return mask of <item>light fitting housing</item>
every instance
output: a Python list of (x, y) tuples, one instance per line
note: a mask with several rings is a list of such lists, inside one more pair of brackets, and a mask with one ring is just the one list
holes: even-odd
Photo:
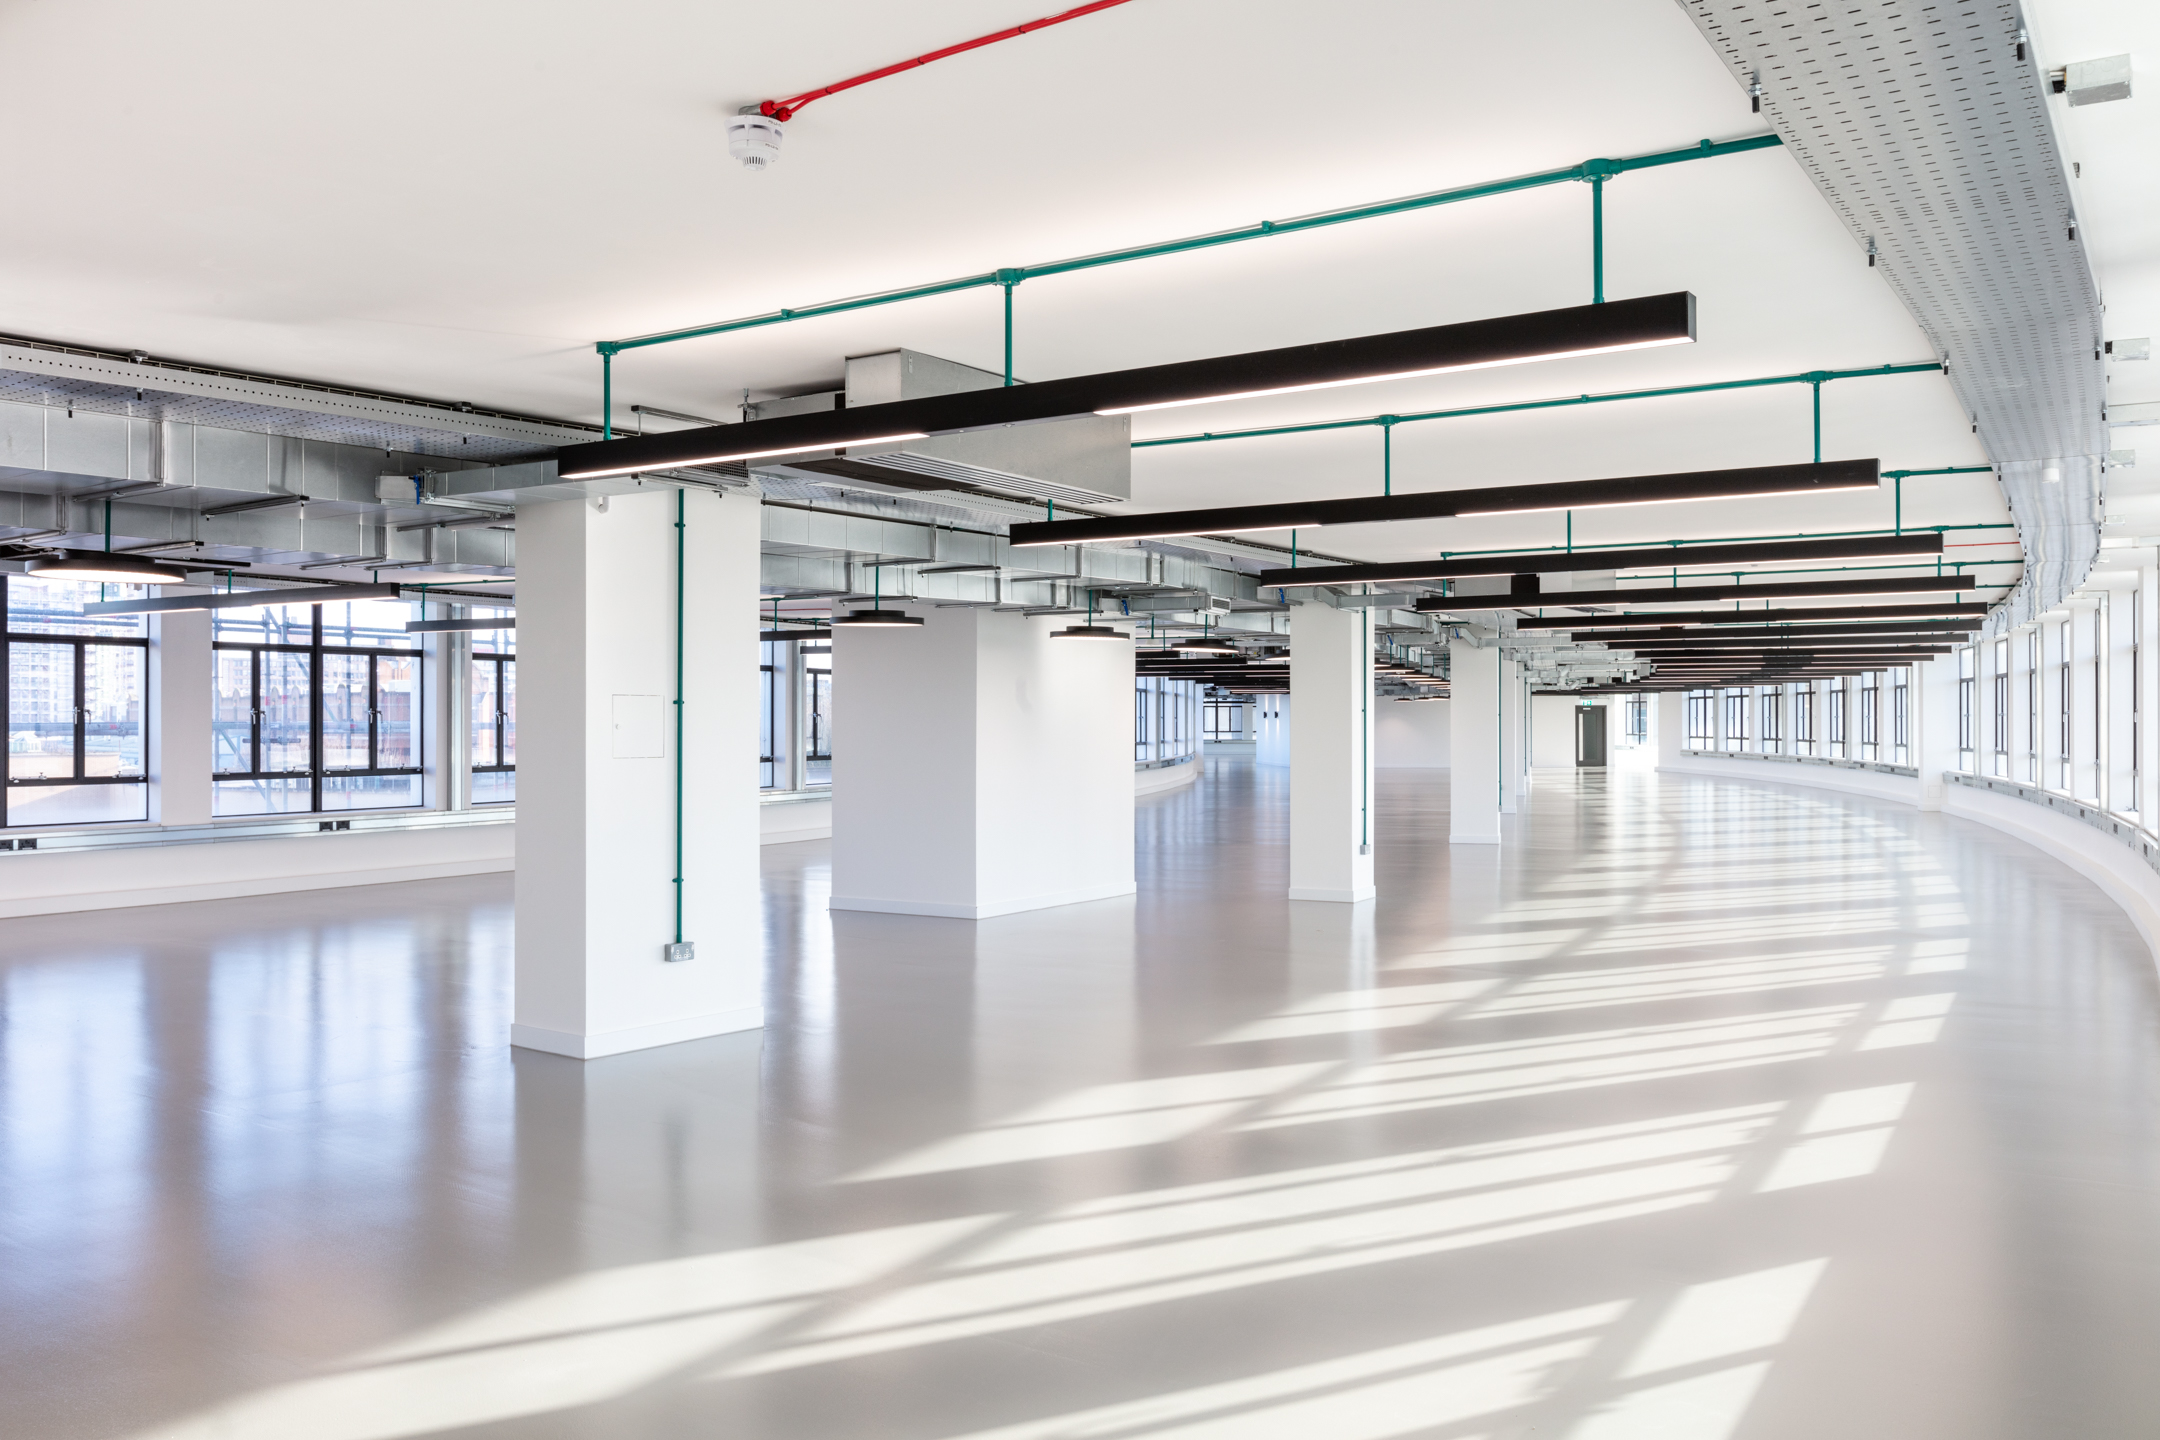
[[(1254, 580), (1262, 588), (1326, 586), (1493, 575), (1533, 576), (1543, 573), (1755, 564), (1768, 562), (1858, 558), (1934, 558), (1945, 551), (1941, 532), (1779, 541), (1656, 546), (1639, 548), (1451, 556), (1419, 561), (1299, 567), (1261, 571)], [(1571, 595), (1543, 596), (1534, 585), (1515, 589), (1509, 608), (1526, 608), (1546, 603), (1577, 604), (1588, 602)], [(1445, 596), (1432, 609), (1446, 609)]]
[(1106, 415), (1689, 343), (1695, 334), (1695, 296), (1675, 293), (1060, 379), (564, 447), (557, 456), (558, 477), (568, 480), (824, 451), (1093, 414)]
[(186, 584), (186, 571), (130, 555), (88, 550), (64, 550), (61, 555), (32, 558), (26, 565), (26, 572), (35, 577), (92, 582), (140, 584)]
[(1009, 540), (1014, 548), (1356, 524), (1597, 508), (1671, 502), (1838, 492), (1879, 488), (1879, 460), (1866, 459), (1441, 491), (1230, 507), (1013, 524)]
[[(1528, 603), (1528, 607), (1579, 607), (1647, 603), (1681, 603), (1780, 598), (1817, 598), (1963, 590), (1977, 587), (1979, 579), (1963, 571), (1936, 575), (1876, 578), (1863, 576), (1833, 581), (1720, 583), (1663, 588), (1647, 587), (1590, 592), (1578, 591), (1541, 594)], [(1527, 602), (1510, 596), (1494, 595), (1430, 596), (1418, 600), (1413, 608), (1420, 611), (1477, 612), (1525, 609)]]
[(1983, 602), (1906, 603), (1902, 604), (1705, 611), (1644, 611), (1599, 615), (1571, 615), (1518, 618), (1517, 630), (1582, 630), (1594, 628), (1661, 627), (1699, 629), (1713, 627), (1780, 624), (1802, 621), (1856, 622), (1888, 618), (1943, 619), (1984, 616), (1991, 607)]
[(843, 626), (870, 628), (894, 628), (924, 625), (924, 621), (918, 617), (911, 616), (902, 611), (874, 608), (851, 610), (847, 616), (833, 618), (829, 623), (835, 628)]
[(1052, 631), (1049, 638), (1062, 638), (1108, 640), (1128, 640), (1132, 636), (1111, 627), (1088, 624), (1070, 626)]
[(1241, 654), (1238, 647), (1232, 642), (1217, 637), (1200, 636), (1171, 642), (1168, 648), (1181, 654), (1208, 656), (1228, 656)]

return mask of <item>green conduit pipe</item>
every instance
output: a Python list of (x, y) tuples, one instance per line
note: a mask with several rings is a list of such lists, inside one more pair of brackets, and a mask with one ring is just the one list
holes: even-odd
[(1940, 371), (1940, 363), (1931, 361), (1906, 364), (1890, 364), (1870, 369), (1802, 372), (1793, 374), (1630, 391), (1598, 393), (1514, 403), (1392, 415), (1376, 415), (1342, 420), (1164, 437), (1133, 442), (1134, 449), (1304, 433), (1475, 416), (1764, 387)]
[(734, 332), (995, 285), (1013, 285), (1025, 280), (1069, 273), (1405, 213), (1568, 182), (1597, 181), (1633, 171), (1780, 146), (1777, 134), (1763, 134), (1730, 141), (1701, 141), (1697, 146), (1628, 158), (1591, 160), (1565, 168), (1253, 225), (1030, 266), (1005, 269), (642, 336), (597, 342), (595, 349), (605, 357), (633, 349)]
[(1593, 303), (1604, 304), (1604, 260), (1602, 190), (1606, 177), (1603, 173), (1593, 173), (1589, 179), (1592, 191), (1592, 241)]
[(603, 352), (603, 440), (612, 439), (612, 353)]
[(684, 836), (684, 698), (686, 603), (686, 491), (677, 489), (678, 504), (675, 525), (677, 533), (677, 571), (675, 712), (675, 787), (674, 828), (675, 871), (674, 880), (674, 941), (679, 946), (683, 941)]
[(1810, 378), (1812, 395), (1813, 449), (1813, 462), (1819, 465), (1822, 460), (1822, 414), (1821, 410), (1823, 373), (1818, 372)]

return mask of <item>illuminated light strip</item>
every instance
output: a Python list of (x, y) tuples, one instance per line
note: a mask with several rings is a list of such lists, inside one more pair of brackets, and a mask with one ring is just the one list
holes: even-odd
[(898, 436), (932, 436), (1306, 389), (1693, 341), (1696, 299), (1685, 291), (1046, 381), (760, 419), (720, 426), (566, 446), (557, 456), (559, 477), (570, 480), (864, 445)]
[(1431, 367), (1381, 374), (1100, 409), (1092, 413), (1103, 416), (1134, 414), (1200, 404), (1219, 403), (1439, 375), (1494, 369), (1523, 364), (1609, 354), (1693, 343), (1690, 335), (1667, 338), (1534, 354), (1490, 361)]
[(1355, 524), (1380, 523), (1714, 499), (1878, 489), (1880, 462), (1866, 459), (1615, 477), (1528, 485), (1512, 485), (1209, 508), (1014, 524), (1008, 540), (1015, 548)]

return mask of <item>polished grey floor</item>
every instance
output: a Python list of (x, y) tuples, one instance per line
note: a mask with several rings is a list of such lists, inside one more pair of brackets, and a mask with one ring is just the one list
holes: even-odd
[(489, 878), (0, 923), (0, 1435), (191, 1440), (728, 1436), (730, 1440), (1377, 1440), (1381, 1437), (1957, 1440), (2151, 1436), (2160, 1411), (2160, 986), (2129, 924), (2098, 892), (2037, 851), (1965, 823), (1803, 790), (1647, 775), (1546, 773), (1505, 848), (1448, 847), (1444, 773), (1386, 772), (1378, 789), (1382, 900), (1360, 907), (1284, 902), (1284, 773), (1227, 764), (1196, 789), (1142, 804), (1139, 897), (971, 923), (824, 911), (825, 844), (770, 849), (771, 1028), (587, 1064), (507, 1049), (509, 881)]

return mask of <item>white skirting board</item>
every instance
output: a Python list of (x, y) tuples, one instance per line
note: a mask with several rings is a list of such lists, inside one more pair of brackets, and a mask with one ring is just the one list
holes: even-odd
[(1063, 892), (1055, 892), (979, 905), (970, 905), (883, 899), (868, 897), (832, 896), (828, 903), (830, 909), (975, 920), (1136, 894), (1136, 883), (1128, 882)]
[(764, 1016), (761, 1006), (698, 1015), (595, 1034), (579, 1034), (523, 1024), (511, 1025), (511, 1045), (582, 1060), (589, 1060), (764, 1027)]
[(425, 829), (357, 831), (92, 850), (0, 854), (0, 919), (263, 895), (512, 871), (515, 864), (515, 822)]

